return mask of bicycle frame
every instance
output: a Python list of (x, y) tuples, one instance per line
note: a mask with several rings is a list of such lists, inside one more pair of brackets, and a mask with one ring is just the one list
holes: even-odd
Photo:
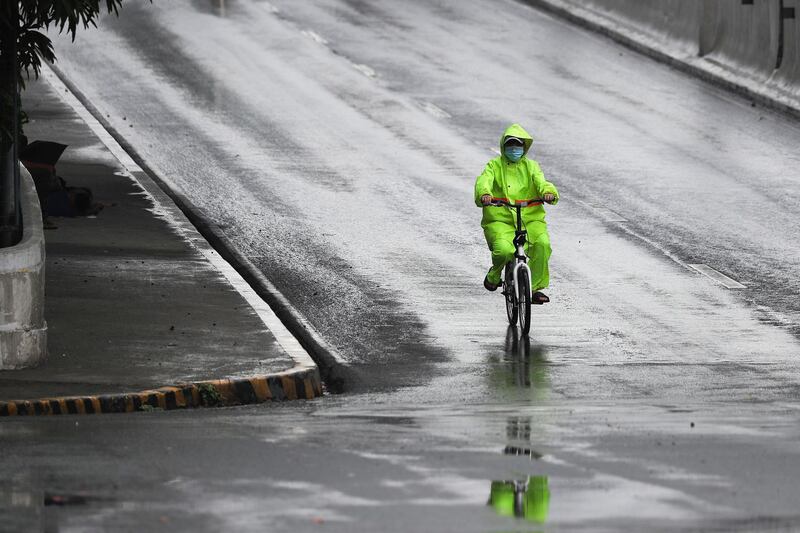
[[(505, 200), (497, 199), (493, 199), (492, 205), (500, 207), (510, 207), (515, 209), (516, 213), (516, 230), (514, 242), (516, 248), (515, 253), (515, 257), (516, 263), (513, 268), (513, 279), (514, 287), (519, 287), (518, 281), (520, 268), (527, 270), (528, 280), (532, 279), (530, 269), (527, 264), (527, 257), (525, 250), (527, 231), (522, 229), (521, 212), (521, 208), (533, 205), (539, 205), (545, 202), (539, 199), (524, 201), (513, 204)], [(532, 298), (532, 287), (529, 282), (528, 286), (529, 298)]]
[[(527, 241), (527, 231), (522, 229), (521, 220), (521, 211), (522, 205), (516, 204), (512, 206), (515, 207), (517, 219), (517, 225), (514, 243), (516, 247), (515, 255), (516, 263), (513, 269), (513, 280), (515, 289), (519, 287), (518, 279), (520, 269), (525, 269), (527, 272), (527, 279), (531, 281), (531, 272), (527, 262), (528, 258), (525, 251), (525, 245)], [(532, 300), (532, 288), (529, 282), (528, 287), (528, 295)]]
[[(516, 265), (514, 266), (513, 273), (514, 286), (517, 287), (519, 286), (518, 281), (518, 273), (520, 269), (524, 269), (527, 271), (528, 279), (531, 280), (531, 272), (525, 260), (518, 259)], [(529, 282), (528, 287), (529, 298), (532, 298), (532, 288)]]

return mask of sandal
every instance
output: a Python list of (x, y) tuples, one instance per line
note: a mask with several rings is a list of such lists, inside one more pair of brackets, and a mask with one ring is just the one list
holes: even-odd
[(532, 303), (537, 305), (541, 305), (550, 302), (550, 298), (540, 291), (535, 291), (532, 296)]

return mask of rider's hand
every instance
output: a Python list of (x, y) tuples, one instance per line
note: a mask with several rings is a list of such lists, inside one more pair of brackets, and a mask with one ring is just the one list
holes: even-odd
[(480, 200), (483, 206), (489, 206), (492, 200), (492, 196), (488, 194), (486, 194), (481, 196)]
[(546, 203), (550, 204), (551, 203), (555, 200), (555, 195), (551, 193), (547, 193), (543, 195), (543, 199)]

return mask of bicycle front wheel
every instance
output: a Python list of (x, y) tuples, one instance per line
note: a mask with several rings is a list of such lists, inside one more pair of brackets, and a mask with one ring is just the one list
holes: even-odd
[(506, 308), (508, 320), (511, 326), (516, 326), (518, 315), (518, 310), (514, 285), (513, 282), (513, 267), (512, 263), (508, 263), (505, 268), (503, 286), (503, 293), (505, 298)]
[(526, 269), (520, 268), (518, 275), (516, 293), (517, 305), (519, 317), (520, 328), (523, 335), (528, 335), (530, 330), (531, 304), (531, 294), (529, 277)]

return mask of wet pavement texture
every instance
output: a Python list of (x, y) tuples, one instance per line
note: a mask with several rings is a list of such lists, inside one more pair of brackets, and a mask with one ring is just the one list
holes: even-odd
[[(590, 403), (574, 400), (436, 406), (398, 403), (364, 394), (335, 396), (301, 404), (266, 404), (258, 407), (97, 417), (13, 420), (4, 421), (2, 443), (16, 464), (4, 463), (0, 505), (9, 524), (55, 531), (369, 531), (791, 531), (800, 527), (796, 506), (798, 416), (796, 406), (777, 402), (758, 403), (747, 409), (737, 405), (683, 402), (679, 405), (649, 405), (637, 399)], [(509, 505), (489, 505), (491, 495), (503, 495), (496, 485), (510, 482), (539, 488), (538, 494), (524, 491), (530, 512), (519, 519), (508, 515)], [(520, 377), (511, 366), (503, 366), (509, 380)]]
[[(56, 49), (63, 72), (159, 177), (187, 198), (265, 273), (361, 377), (353, 392), (305, 404), (78, 421), (15, 421), (1, 441), (24, 458), (8, 471), (41, 492), (47, 471), (61, 489), (109, 492), (117, 502), (58, 507), (44, 514), (66, 529), (146, 526), (166, 529), (257, 529), (267, 522), (277, 529), (365, 531), (630, 530), (791, 530), (797, 528), (798, 328), (798, 124), (515, 2), (442, 1), (178, 2), (127, 3), (119, 19), (104, 18), (98, 31), (84, 32), (75, 46), (59, 39)], [(535, 137), (533, 153), (564, 199), (547, 213), (553, 246), (551, 304), (536, 309), (529, 342), (506, 328), (502, 298), (480, 288), (489, 259), (471, 194), (474, 179), (497, 148), (499, 134), (511, 121), (523, 124)], [(500, 515), (489, 504), (493, 480), (519, 482), (511, 513), (521, 509), (531, 486), (530, 502), (548, 500), (545, 525)], [(729, 290), (689, 266), (705, 264), (748, 287)], [(84, 467), (59, 463), (61, 453), (78, 453), (93, 475), (81, 486)], [(22, 444), (36, 437), (37, 454)]]

